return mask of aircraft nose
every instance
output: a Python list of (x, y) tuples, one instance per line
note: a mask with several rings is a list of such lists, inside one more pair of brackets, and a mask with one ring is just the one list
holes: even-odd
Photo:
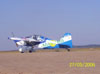
[(12, 40), (10, 39), (12, 38), (8, 37), (9, 40)]
[(9, 36), (8, 39), (10, 39)]

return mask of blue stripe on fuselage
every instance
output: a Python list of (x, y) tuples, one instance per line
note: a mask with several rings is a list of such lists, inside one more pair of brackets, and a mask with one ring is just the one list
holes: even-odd
[(15, 43), (20, 41), (22, 40), (14, 40)]

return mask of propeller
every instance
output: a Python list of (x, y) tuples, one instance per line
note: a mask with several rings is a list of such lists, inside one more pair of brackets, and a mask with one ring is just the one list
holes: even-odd
[(11, 33), (13, 37), (15, 37), (14, 33), (13, 32)]

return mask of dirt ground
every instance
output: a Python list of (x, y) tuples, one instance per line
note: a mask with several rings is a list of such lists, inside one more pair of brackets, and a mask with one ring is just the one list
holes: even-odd
[[(8, 53), (6, 52), (0, 53), (0, 74), (100, 74), (100, 51), (96, 50), (97, 51), (80, 51), (64, 52), (44, 52), (28, 53), (22, 53), (24, 54), (19, 53), (15, 52), (17, 53)], [(92, 63), (90, 62), (95, 63), (95, 67), (71, 67), (70, 68), (69, 63), (73, 63), (71, 62), (76, 62), (76, 63), (80, 62), (85, 63), (87, 62)]]

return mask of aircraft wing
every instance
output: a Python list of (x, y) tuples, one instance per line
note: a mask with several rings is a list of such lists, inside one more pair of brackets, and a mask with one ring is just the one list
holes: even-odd
[(41, 43), (40, 41), (24, 41), (26, 44), (26, 46), (33, 46), (37, 45)]

